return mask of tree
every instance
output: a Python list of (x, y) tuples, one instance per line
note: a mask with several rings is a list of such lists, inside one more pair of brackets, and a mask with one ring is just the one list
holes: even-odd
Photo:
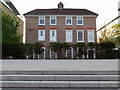
[(5, 58), (9, 57), (7, 56), (17, 57), (17, 56), (21, 51), (22, 53), (22, 50), (19, 44), (20, 44), (20, 39), (21, 37), (17, 32), (19, 25), (19, 21), (17, 21), (15, 17), (10, 16), (10, 15), (3, 12), (2, 13), (2, 47), (3, 45), (2, 52), (2, 56)]
[(120, 35), (120, 29), (119, 31), (120, 25), (120, 24), (116, 24), (107, 29), (105, 27), (105, 30), (101, 32), (101, 38), (99, 38), (100, 43), (101, 41), (105, 41), (109, 40), (110, 41), (114, 41), (116, 37)]
[(16, 19), (15, 17), (10, 16), (10, 15), (3, 12), (2, 13), (2, 40), (3, 44), (5, 42), (15, 43), (16, 42), (20, 42), (20, 40), (21, 36), (17, 33), (18, 28), (20, 24), (19, 23)]
[(120, 48), (120, 36), (116, 37), (115, 41), (114, 41), (116, 45), (116, 47)]
[(102, 57), (107, 59), (111, 59), (116, 57), (115, 51), (114, 50), (115, 46), (114, 42), (110, 41), (105, 41), (103, 42), (102, 42), (99, 44), (101, 49)]

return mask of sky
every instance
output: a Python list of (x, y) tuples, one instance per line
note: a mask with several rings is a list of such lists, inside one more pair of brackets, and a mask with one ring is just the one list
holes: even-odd
[(23, 20), (25, 19), (23, 15), (23, 14), (35, 9), (42, 9), (57, 8), (58, 3), (61, 2), (64, 4), (64, 8), (72, 8), (83, 9), (87, 9), (98, 14), (99, 16), (97, 18), (97, 22), (96, 20), (97, 25), (97, 29), (101, 28), (104, 25), (113, 19), (118, 16), (118, 3), (120, 0), (10, 0), (15, 6), (20, 13)]

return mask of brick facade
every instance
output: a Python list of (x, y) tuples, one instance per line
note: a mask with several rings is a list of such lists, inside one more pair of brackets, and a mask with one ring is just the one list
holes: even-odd
[[(95, 43), (97, 41), (96, 28), (96, 17), (98, 16), (94, 15), (82, 15), (83, 19), (83, 25), (77, 25), (77, 16), (82, 16), (80, 15), (52, 15), (46, 14), (48, 15), (25, 15), (26, 21), (26, 41), (24, 42), (29, 43), (33, 43), (38, 42), (38, 30), (45, 30), (45, 41), (42, 41), (43, 44), (45, 48), (45, 58), (50, 58), (50, 54), (49, 50), (50, 51), (48, 47), (49, 47), (50, 43), (50, 30), (57, 30), (57, 34), (56, 36), (57, 42), (66, 42), (66, 30), (72, 30), (72, 35), (73, 41), (69, 43), (71, 44), (75, 44), (78, 43), (77, 40), (77, 30), (84, 30), (84, 42), (86, 43), (88, 42), (87, 38), (88, 40), (88, 35), (87, 31), (90, 30), (94, 30), (94, 39)], [(55, 25), (50, 25), (50, 16), (56, 16), (57, 24)], [(66, 25), (66, 16), (72, 16), (72, 25)], [(45, 18), (45, 25), (39, 25), (39, 16), (44, 16)], [(73, 59), (75, 56), (76, 55), (73, 55)], [(74, 54), (74, 49), (73, 52)]]

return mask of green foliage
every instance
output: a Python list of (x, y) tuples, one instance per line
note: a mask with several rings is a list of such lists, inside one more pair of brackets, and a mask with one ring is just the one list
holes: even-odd
[(23, 43), (7, 43), (9, 42), (5, 43), (5, 41), (2, 45), (2, 58), (5, 59), (9, 57), (10, 56), (12, 56), (14, 58), (22, 58), (23, 57), (25, 53), (23, 52), (25, 52), (24, 45)]
[(60, 53), (62, 49), (66, 50), (70, 48), (70, 45), (67, 43), (54, 42), (51, 42), (50, 45), (51, 50), (55, 52), (56, 52), (60, 51)]
[(116, 24), (107, 29), (105, 27), (105, 30), (101, 32), (101, 38), (99, 38), (100, 43), (101, 41), (105, 41), (109, 40), (110, 41), (114, 41), (116, 39), (114, 38), (120, 35), (120, 29), (119, 31), (120, 25), (120, 24)]
[(96, 44), (97, 43), (90, 42), (86, 45), (91, 49), (95, 48)]
[(43, 45), (42, 43), (36, 43), (33, 45), (34, 53), (36, 54), (40, 54), (44, 52), (44, 51), (43, 47), (42, 49)]
[(120, 48), (120, 36), (116, 37), (115, 41), (114, 41), (116, 45), (116, 47)]
[(10, 15), (3, 12), (2, 13), (2, 40), (3, 44), (5, 42), (13, 43), (17, 42), (21, 42), (20, 41), (21, 36), (17, 34), (18, 26), (19, 28), (19, 23), (16, 19), (15, 17), (10, 16)]
[(96, 48), (97, 51), (95, 52), (100, 53), (96, 55), (100, 58), (111, 59), (116, 57), (115, 49), (114, 51), (115, 46), (114, 42), (110, 41), (106, 41), (102, 42), (97, 45), (97, 50)]
[(116, 47), (115, 46), (114, 42), (110, 41), (106, 41), (102, 42), (98, 45), (100, 45), (102, 50), (112, 50)]
[(64, 51), (64, 52), (70, 48), (70, 45), (69, 44), (64, 42), (65, 43), (55, 42), (51, 42), (50, 45), (51, 50), (54, 52), (59, 53), (60, 58), (64, 57), (62, 55), (62, 51)]

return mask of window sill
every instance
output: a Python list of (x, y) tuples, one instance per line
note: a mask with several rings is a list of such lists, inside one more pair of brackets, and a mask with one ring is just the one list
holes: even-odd
[(37, 40), (40, 41), (44, 42), (46, 40)]
[(65, 24), (69, 26), (69, 25), (73, 25), (71, 24)]
[(76, 24), (79, 25), (84, 25), (82, 24)]
[(37, 24), (40, 25), (46, 25), (44, 24)]
[(76, 41), (79, 42), (85, 42), (83, 41)]
[(54, 26), (58, 24), (49, 24)]

